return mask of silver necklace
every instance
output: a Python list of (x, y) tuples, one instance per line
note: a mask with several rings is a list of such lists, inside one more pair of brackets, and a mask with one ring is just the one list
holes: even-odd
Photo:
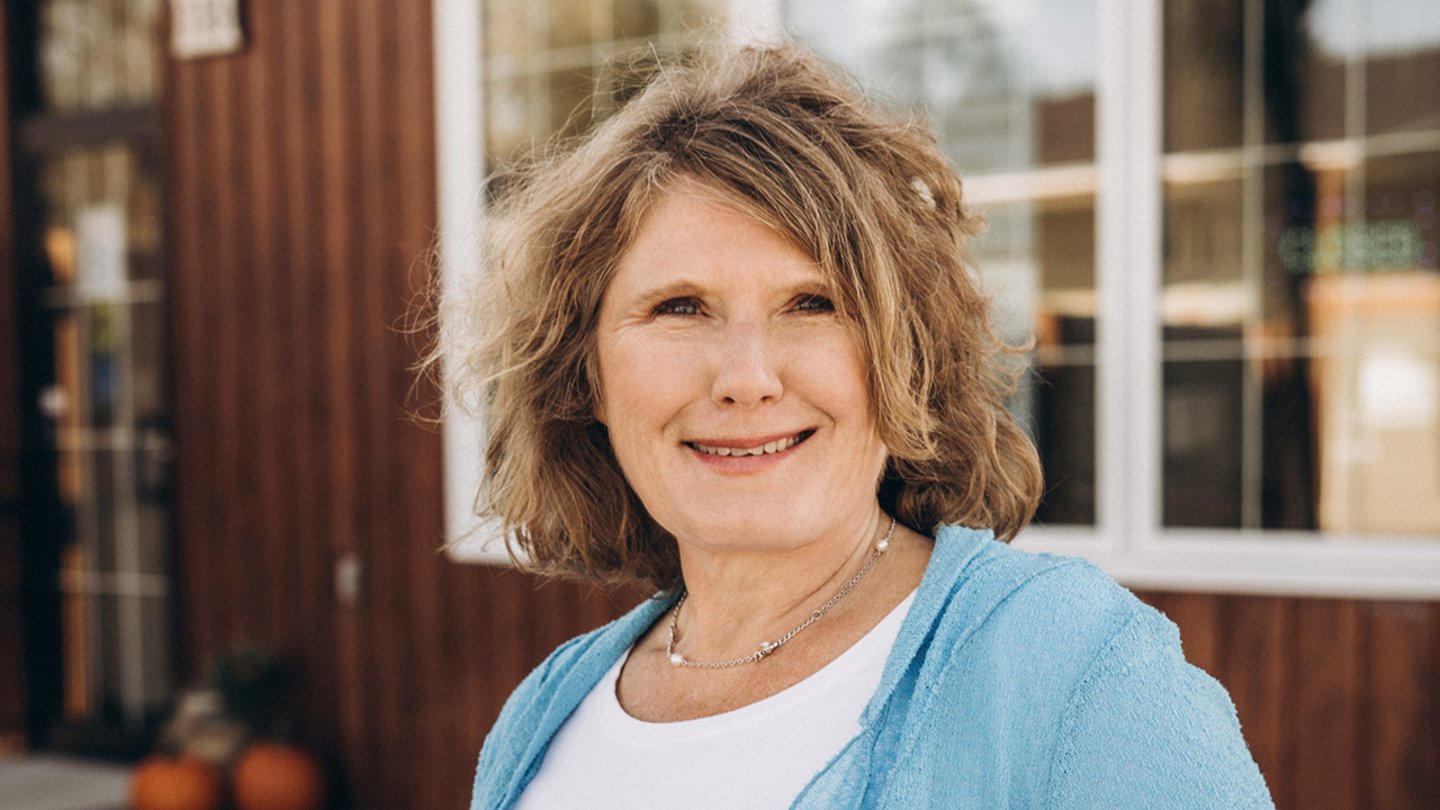
[(890, 525), (882, 539), (877, 542), (871, 555), (862, 568), (843, 585), (830, 599), (814, 611), (801, 623), (775, 641), (763, 640), (755, 652), (743, 657), (718, 661), (692, 661), (675, 651), (675, 638), (680, 610), (689, 592), (683, 590), (673, 609), (668, 629), (667, 656), (672, 666), (708, 669), (729, 668), (759, 661), (772, 654), (798, 634), (820, 619), (853, 589), (858, 582), (871, 570), (877, 561), (887, 550), (897, 522), (892, 518)]

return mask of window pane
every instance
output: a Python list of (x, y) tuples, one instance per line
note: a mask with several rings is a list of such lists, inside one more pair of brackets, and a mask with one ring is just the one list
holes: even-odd
[(1342, 137), (1345, 132), (1347, 63), (1353, 50), (1354, 25), (1346, 18), (1351, 13), (1350, 0), (1315, 0), (1303, 15), (1273, 14), (1267, 22), (1265, 49), (1269, 56), (1262, 67), (1264, 94), (1268, 114), (1265, 120), (1268, 141), (1286, 143), (1304, 140), (1322, 140)]
[(529, 52), (532, 42), (530, 10), (535, 4), (530, 0), (488, 0), (484, 5), (485, 50), (487, 59), (494, 60), (500, 57), (522, 57)]
[(582, 134), (611, 111), (635, 79), (631, 67), (643, 63), (645, 54), (677, 52), (700, 40), (722, 18), (723, 0), (549, 0), (544, 3), (501, 0), (485, 4), (484, 92), (486, 115), (485, 150), (495, 169), (558, 136)]
[(548, 123), (548, 130), (568, 136), (587, 131), (592, 121), (590, 102), (595, 88), (594, 79), (583, 70), (568, 69), (552, 73), (547, 78), (547, 93), (551, 118)]
[(594, 41), (609, 38), (609, 32), (599, 30), (594, 13), (597, 2), (593, 0), (548, 0), (548, 12), (547, 19), (549, 32), (548, 45), (552, 48), (562, 48), (576, 46), (585, 46)]
[[(1237, 439), (1242, 429), (1245, 366), (1238, 360), (1172, 361), (1164, 364), (1163, 434), (1163, 457), (1164, 464), (1163, 519), (1166, 526), (1237, 528), (1242, 525), (1242, 459)], [(1202, 330), (1200, 337), (1222, 341), (1227, 334), (1221, 330)]]
[(1237, 147), (1242, 139), (1244, 40), (1242, 28), (1243, 0), (1167, 0), (1164, 7), (1164, 92), (1166, 97), (1164, 138), (1166, 151), (1192, 151)]
[(997, 324), (1008, 339), (1019, 344), (1034, 336), (1036, 349), (1030, 360), (1036, 374), (1009, 404), (1019, 420), (1029, 427), (1041, 453), (1048, 489), (1037, 519), (1043, 523), (1091, 524), (1095, 516), (1095, 186), (1094, 171), (1096, 3), (1074, 1), (1047, 3), (929, 1), (902, 5), (846, 0), (793, 0), (786, 4), (786, 25), (794, 35), (851, 72), (868, 91), (925, 114), (936, 126), (942, 148), (961, 174), (972, 209), (986, 217), (988, 228), (970, 247), (986, 290), (994, 296)]
[(1310, 288), (1311, 317), (1316, 336), (1342, 339), (1344, 350), (1311, 361), (1318, 424), (1319, 488), (1318, 512), (1321, 527), (1331, 531), (1433, 535), (1440, 530), (1440, 279), (1433, 273), (1316, 276)]
[(798, 38), (855, 74), (867, 89), (927, 113), (934, 122), (946, 153), (965, 174), (1094, 160), (1094, 123), (1096, 3), (1079, 0), (1019, 4), (1000, 0), (884, 4), (854, 0), (792, 0), (786, 4), (786, 27)]
[(1366, 132), (1373, 134), (1409, 132), (1435, 132), (1440, 126), (1440, 11), (1432, 0), (1366, 0), (1361, 4), (1364, 30), (1363, 68), (1365, 77)]
[(651, 37), (659, 34), (659, 3), (655, 0), (616, 0), (613, 7), (615, 36), (619, 38)]
[[(1038, 379), (1031, 382), (1027, 393), (1031, 406), (1030, 425), (1039, 450), (1047, 488), (1035, 518), (1041, 524), (1094, 524), (1097, 486), (1095, 463), (1095, 372), (1093, 362), (1045, 362), (1045, 353), (1041, 352), (1035, 363)], [(1093, 331), (1093, 320), (1085, 319), (1066, 324), (1083, 331)]]
[(527, 77), (513, 77), (495, 78), (488, 83), (486, 98), (486, 138), (491, 155), (500, 162), (506, 162), (514, 158), (530, 144), (532, 135), (538, 128), (531, 124), (530, 117), (534, 104), (531, 99)]
[(161, 0), (44, 0), (40, 13), (40, 80), (44, 105), (51, 110), (74, 110), (132, 105), (150, 102), (156, 97), (159, 72), (155, 42), (156, 19)]
[(1237, 286), (1243, 275), (1243, 186), (1239, 180), (1226, 178), (1228, 171), (1197, 173), (1195, 178), (1168, 182), (1165, 187), (1165, 210), (1163, 242), (1165, 295), (1162, 300), (1166, 324), (1237, 323), (1243, 314), (1243, 295)]
[[(1381, 535), (1433, 535), (1440, 530), (1440, 284), (1437, 265), (1436, 199), (1440, 182), (1440, 77), (1425, 79), (1440, 63), (1440, 18), (1406, 1), (1319, 0), (1301, 10), (1250, 0), (1225, 0), (1209, 20), (1191, 0), (1167, 2), (1167, 42), (1239, 42), (1239, 52), (1206, 46), (1208, 68), (1241, 113), (1225, 138), (1195, 135), (1203, 93), (1177, 74), (1192, 56), (1167, 62), (1164, 279), (1160, 314), (1164, 327), (1165, 525), (1293, 529)], [(1237, 147), (1198, 153), (1188, 149)]]

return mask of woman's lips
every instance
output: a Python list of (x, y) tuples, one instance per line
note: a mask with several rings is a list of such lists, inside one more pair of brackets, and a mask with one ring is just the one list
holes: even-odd
[(701, 455), (720, 458), (731, 457), (752, 457), (778, 454), (790, 449), (806, 440), (815, 432), (811, 428), (794, 433), (744, 439), (712, 439), (683, 442)]

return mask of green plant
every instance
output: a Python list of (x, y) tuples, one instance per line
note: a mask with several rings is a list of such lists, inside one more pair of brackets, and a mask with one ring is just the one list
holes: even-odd
[(258, 733), (273, 734), (278, 730), (274, 728), (278, 717), (280, 697), (287, 678), (286, 668), (280, 658), (264, 647), (252, 642), (243, 642), (213, 657), (209, 669), (209, 684), (221, 694), (227, 711), (251, 724)]

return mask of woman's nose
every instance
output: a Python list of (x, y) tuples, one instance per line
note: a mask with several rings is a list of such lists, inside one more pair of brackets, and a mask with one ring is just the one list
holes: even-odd
[(779, 353), (764, 329), (757, 325), (736, 325), (726, 330), (712, 384), (712, 401), (722, 405), (754, 405), (778, 399), (783, 389), (778, 365)]

